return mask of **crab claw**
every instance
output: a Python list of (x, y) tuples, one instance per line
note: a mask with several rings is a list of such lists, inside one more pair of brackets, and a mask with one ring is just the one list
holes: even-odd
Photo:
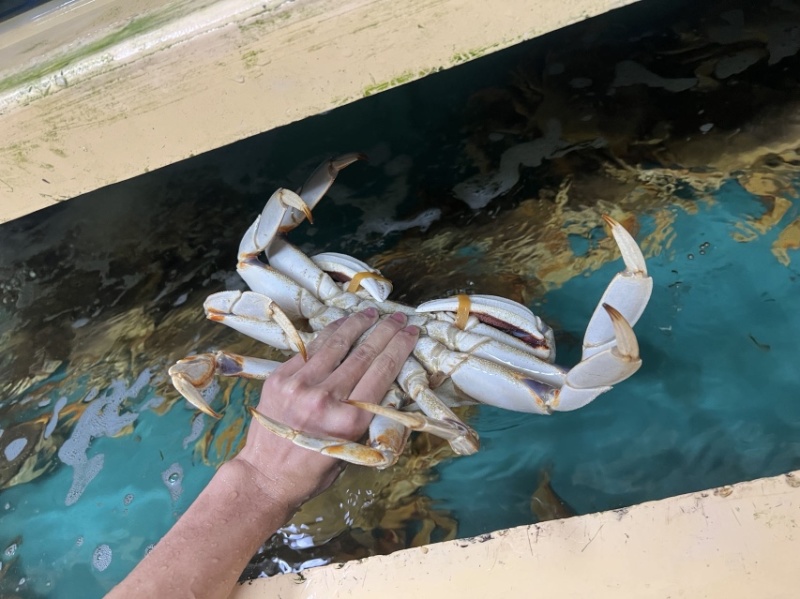
[(603, 305), (613, 306), (631, 327), (639, 320), (646, 307), (652, 292), (653, 283), (652, 278), (648, 276), (645, 260), (640, 248), (627, 230), (619, 223), (605, 214), (603, 218), (611, 229), (611, 233), (620, 250), (626, 268), (617, 274), (608, 285), (590, 320), (585, 333), (583, 345), (583, 359), (605, 350), (615, 343), (615, 329), (612, 321), (607, 318)]
[[(336, 177), (341, 170), (359, 160), (366, 160), (366, 156), (361, 153), (348, 153), (328, 160), (319, 165), (297, 192), (309, 209), (313, 209), (325, 195), (333, 183)], [(280, 224), (280, 231), (289, 231), (298, 226), (303, 220), (301, 213), (290, 209), (282, 217)]]
[(610, 389), (615, 384), (633, 375), (641, 366), (638, 342), (631, 326), (620, 312), (608, 304), (601, 304), (609, 318), (614, 331), (614, 344), (601, 351), (592, 354), (568, 371), (564, 385), (557, 393), (555, 399), (548, 404), (551, 409), (559, 411), (571, 411), (585, 406), (599, 395)]

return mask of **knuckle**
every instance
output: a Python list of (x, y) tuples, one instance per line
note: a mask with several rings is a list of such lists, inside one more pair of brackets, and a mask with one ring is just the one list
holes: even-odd
[(401, 363), (396, 356), (389, 354), (383, 354), (374, 361), (374, 366), (379, 373), (394, 376), (399, 371)]
[(347, 340), (337, 335), (335, 335), (328, 339), (324, 343), (325, 347), (333, 350), (337, 350), (348, 349), (351, 345)]
[(331, 402), (339, 400), (334, 395), (331, 389), (323, 387), (317, 387), (311, 392), (307, 394), (308, 398), (308, 408), (315, 410), (320, 410), (330, 405)]
[(356, 348), (357, 349), (352, 354), (352, 358), (357, 361), (367, 363), (371, 363), (375, 360), (379, 353), (375, 347), (369, 344), (364, 344)]

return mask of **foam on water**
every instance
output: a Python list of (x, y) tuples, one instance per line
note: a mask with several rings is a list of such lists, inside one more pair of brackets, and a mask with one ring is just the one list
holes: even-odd
[(100, 453), (89, 458), (87, 454), (92, 439), (117, 435), (124, 427), (133, 423), (139, 415), (135, 413), (119, 414), (120, 405), (124, 400), (138, 395), (150, 379), (150, 372), (145, 370), (128, 389), (123, 381), (113, 381), (104, 396), (96, 399), (97, 390), (92, 390), (86, 397), (91, 402), (82, 415), (69, 438), (63, 443), (58, 452), (59, 459), (65, 464), (73, 468), (73, 481), (65, 499), (65, 505), (71, 505), (78, 501), (89, 483), (98, 475), (104, 465), (104, 454)]
[(102, 544), (95, 549), (92, 558), (92, 564), (95, 569), (101, 572), (107, 569), (112, 560), (112, 549), (106, 544)]

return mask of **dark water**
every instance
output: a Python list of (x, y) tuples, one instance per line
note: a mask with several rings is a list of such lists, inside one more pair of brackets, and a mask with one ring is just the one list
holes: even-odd
[(574, 512), (586, 513), (787, 471), (800, 466), (800, 408), (794, 346), (800, 324), (795, 305), (800, 224), (797, 126), (800, 8), (793, 2), (757, 6), (727, 4), (696, 6), (658, 3), (615, 13), (166, 169), (96, 192), (0, 227), (0, 523), (0, 595), (99, 597), (127, 573), (191, 502), (221, 462), (236, 453), (256, 384), (224, 382), (218, 408), (228, 401), (223, 421), (214, 424), (187, 408), (167, 382), (166, 367), (184, 355), (219, 348), (275, 357), (270, 351), (202, 319), (201, 303), (210, 292), (241, 287), (233, 269), (238, 239), (276, 186), (297, 187), (320, 160), (343, 151), (365, 150), (371, 161), (345, 170), (315, 215), (316, 225), (300, 227), (291, 238), (307, 252), (344, 251), (378, 266), (395, 282), (396, 297), (411, 304), (460, 291), (501, 294), (527, 304), (557, 330), (558, 363), (575, 363), (588, 316), (621, 262), (601, 225), (601, 214), (611, 214), (636, 234), (655, 282), (653, 297), (636, 329), (645, 365), (640, 372), (581, 411), (545, 418), (480, 407), (464, 415), (482, 436), (482, 451), (469, 458), (452, 458), (446, 448), (420, 436), (391, 473), (352, 468), (331, 492), (308, 507), (258, 554), (248, 575), (362, 556), (537, 521), (530, 497), (548, 476), (553, 489)]

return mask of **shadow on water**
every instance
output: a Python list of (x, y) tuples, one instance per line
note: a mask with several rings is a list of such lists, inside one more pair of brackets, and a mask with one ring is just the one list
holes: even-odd
[(216, 404), (226, 415), (212, 423), (180, 402), (164, 373), (182, 355), (222, 348), (277, 359), (277, 353), (203, 319), (201, 304), (210, 292), (244, 287), (233, 270), (239, 238), (275, 187), (297, 187), (323, 158), (343, 151), (365, 150), (371, 162), (347, 168), (315, 214), (316, 224), (293, 231), (292, 238), (305, 252), (345, 251), (378, 266), (395, 284), (395, 298), (410, 304), (458, 292), (499, 294), (526, 303), (557, 330), (559, 364), (578, 361), (584, 327), (604, 287), (622, 265), (600, 215), (609, 213), (638, 237), (655, 283), (653, 299), (636, 328), (645, 365), (639, 373), (582, 410), (545, 418), (480, 406), (464, 413), (481, 434), (483, 450), (473, 457), (454, 459), (445, 443), (417, 435), (398, 465), (384, 472), (349, 467), (334, 488), (308, 505), (255, 556), (246, 577), (350, 559), (569, 514), (603, 510), (790, 470), (800, 466), (798, 377), (793, 363), (798, 326), (796, 249), (800, 246), (797, 135), (799, 5), (786, 1), (763, 6), (739, 4), (642, 3), (365, 100), (79, 198), (2, 226), (0, 243), (0, 476), (0, 590), (4, 596), (100, 596), (127, 573), (188, 506), (221, 462), (237, 452), (257, 385), (223, 381)]

